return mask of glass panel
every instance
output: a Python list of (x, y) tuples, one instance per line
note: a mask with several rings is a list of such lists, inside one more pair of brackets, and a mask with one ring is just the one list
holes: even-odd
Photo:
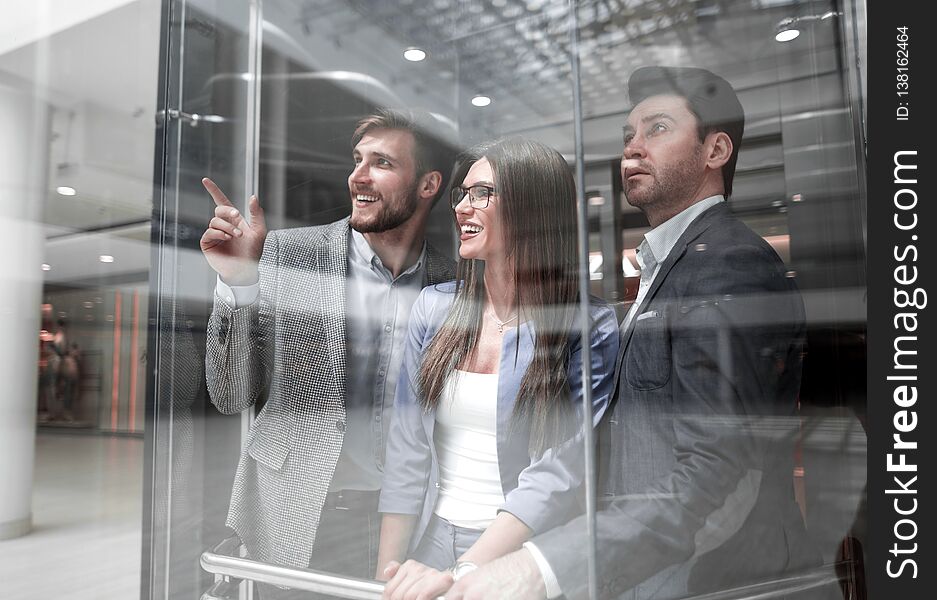
[[(401, 434), (390, 431), (394, 383), (405, 348), (408, 311), (422, 285), (453, 278), (452, 264), (435, 253), (454, 256), (459, 245), (448, 201), (436, 202), (425, 223), (425, 238), (432, 246), (414, 275), (405, 272), (391, 284), (394, 255), (381, 237), (350, 242), (348, 225), (313, 232), (308, 227), (333, 223), (353, 209), (368, 218), (367, 199), (350, 202), (347, 190), (391, 204), (395, 192), (387, 181), (355, 169), (351, 140), (357, 121), (380, 108), (417, 108), (431, 113), (430, 135), (447, 153), (510, 133), (540, 141), (567, 183), (564, 278), (576, 286), (575, 221), (572, 175), (572, 107), (566, 3), (553, 2), (531, 7), (453, 3), (268, 2), (221, 8), (192, 1), (174, 6), (167, 74), (167, 111), (165, 184), (161, 207), (159, 353), (163, 360), (155, 387), (152, 587), (176, 594), (207, 588), (211, 580), (188, 569), (199, 551), (224, 538), (225, 512), (252, 559), (372, 577), (375, 566), (332, 544), (330, 530), (357, 531), (361, 505), (376, 505), (385, 447)], [(259, 313), (246, 319), (218, 305), (233, 301), (226, 296), (215, 299), (214, 316), (207, 318), (216, 277), (193, 250), (215, 207), (197, 180), (209, 175), (243, 213), (249, 190), (256, 188), (270, 232), (299, 227), (307, 229), (269, 235), (284, 245), (261, 261)], [(513, 427), (529, 428), (524, 418), (512, 423), (509, 397), (506, 408), (492, 413), (494, 453), (506, 444), (512, 460), (500, 471), (514, 490), (518, 474), (529, 464), (527, 435), (508, 436)], [(511, 303), (498, 307), (501, 332), (486, 331), (488, 342), (532, 328), (529, 315), (512, 314)], [(270, 377), (237, 395), (226, 392), (257, 365)], [(235, 336), (238, 344), (258, 345), (253, 356), (243, 345), (228, 356), (249, 357), (239, 366), (214, 356)], [(559, 349), (578, 334), (575, 303), (563, 306), (569, 336), (558, 336)], [(576, 473), (571, 482), (582, 482), (582, 448), (575, 439), (566, 459)], [(251, 120), (250, 83), (259, 82), (260, 120)], [(466, 361), (465, 370), (498, 371), (498, 363)], [(386, 167), (373, 155), (359, 151), (359, 160), (376, 171)], [(579, 484), (555, 512), (570, 516)], [(571, 361), (568, 386), (581, 389), (578, 363)], [(263, 39), (263, 52), (254, 69), (250, 65), (251, 47)], [(614, 316), (606, 308), (604, 337), (614, 339)], [(545, 235), (552, 213), (538, 210), (540, 234)], [(337, 246), (327, 248), (319, 237), (341, 231)], [(255, 188), (248, 183), (252, 152), (259, 172)], [(426, 53), (423, 61), (410, 61), (403, 53), (418, 47)], [(532, 518), (544, 519), (525, 502), (513, 501)], [(607, 356), (604, 387), (610, 387), (612, 356)], [(514, 371), (512, 344), (501, 361)], [(513, 72), (519, 69), (532, 78), (520, 86)], [(398, 156), (384, 148), (393, 175)], [(434, 180), (445, 198), (448, 176)], [(503, 495), (497, 469), (491, 485)], [(204, 376), (212, 393), (206, 396), (200, 383)], [(445, 476), (429, 470), (430, 484)], [(208, 352), (208, 373), (200, 371)]]
[[(864, 597), (861, 569), (866, 528), (865, 305), (865, 5), (848, 0), (397, 0), (88, 0), (80, 3), (0, 2), (10, 35), (0, 36), (0, 245), (6, 259), (0, 272), (4, 341), (0, 349), (0, 458), (0, 579), (11, 596), (198, 598), (275, 598), (331, 580), (330, 596), (377, 597), (374, 575), (390, 560), (410, 556), (442, 569), (461, 558), (481, 565), (532, 538), (567, 597), (754, 595), (794, 582)], [(630, 96), (629, 80), (642, 66), (705, 67), (728, 80), (746, 115), (742, 140), (694, 126), (709, 113), (698, 106)], [(697, 185), (701, 157), (712, 157), (726, 140), (741, 143), (733, 191), (726, 202), (682, 222), (678, 212), (723, 188)], [(416, 115), (417, 134), (385, 120), (353, 132), (383, 108)], [(589, 401), (606, 410), (597, 429), (582, 426)], [(586, 487), (595, 481), (596, 531), (590, 530)], [(598, 558), (597, 580), (588, 580), (591, 550)]]
[[(728, 211), (774, 249), (780, 287), (798, 283), (798, 293), (739, 293), (721, 287), (717, 300), (757, 311), (744, 327), (714, 308), (727, 327), (705, 330), (712, 338), (711, 369), (737, 398), (708, 391), (688, 405), (684, 390), (652, 381), (675, 360), (668, 350), (646, 365), (637, 354), (625, 354), (615, 413), (609, 412), (599, 434), (599, 556), (628, 542), (611, 541), (620, 524), (610, 517), (610, 498), (661, 491), (659, 482), (700, 459), (699, 450), (682, 453), (687, 428), (716, 441), (712, 451), (727, 455), (714, 471), (755, 459), (714, 493), (771, 504), (769, 498), (737, 491), (767, 471), (759, 486), (789, 491), (787, 521), (768, 520), (773, 532), (806, 526), (800, 574), (860, 547), (865, 448), (860, 425), (865, 390), (829, 373), (856, 369), (864, 357), (862, 198), (858, 74), (841, 70), (844, 55), (862, 44), (840, 42), (846, 6), (776, 2), (659, 3), (580, 2), (576, 10), (578, 49), (572, 46), (567, 2), (315, 2), (172, 3), (166, 72), (165, 122), (158, 259), (160, 333), (152, 350), (162, 359), (154, 389), (151, 587), (175, 596), (207, 589), (212, 578), (194, 567), (198, 553), (233, 533), (250, 559), (372, 578), (376, 548), (338, 546), (332, 531), (377, 535), (375, 508), (382, 483), (386, 512), (465, 517), (466, 507), (502, 506), (483, 493), (459, 498), (458, 437), (438, 414), (419, 411), (419, 395), (403, 389), (392, 409), (394, 383), (412, 375), (433, 336), (408, 342), (407, 323), (437, 331), (446, 313), (409, 312), (421, 284), (443, 277), (428, 258), (407, 278), (415, 253), (401, 259), (380, 236), (353, 237), (346, 224), (329, 225), (352, 213), (359, 227), (398, 198), (396, 184), (419, 181), (378, 134), (352, 139), (358, 121), (382, 107), (429, 110), (431, 136), (446, 153), (504, 136), (524, 136), (562, 154), (564, 178), (581, 171), (580, 189), (586, 250), (578, 262), (584, 287), (615, 310), (592, 328), (593, 400), (604, 401), (614, 375), (616, 321), (641, 318), (625, 352), (656, 352), (647, 330), (653, 316), (711, 304), (702, 288), (656, 311), (653, 285), (645, 309), (627, 315), (641, 282), (635, 250), (649, 229), (636, 186), (622, 179), (622, 128), (644, 114), (628, 100), (628, 79), (641, 65), (703, 66), (721, 75), (734, 87), (746, 114), (746, 127)], [(498, 468), (489, 482), (512, 517), (531, 526), (551, 558), (559, 535), (581, 575), (591, 542), (585, 518), (547, 534), (568, 518), (560, 500), (541, 507), (523, 491), (545, 486), (544, 463), (528, 458), (528, 431), (537, 420), (510, 420), (512, 396), (489, 413)], [(246, 197), (257, 191), (270, 241), (261, 262), (259, 289), (216, 288), (216, 275), (196, 245), (216, 208), (198, 180), (210, 176), (242, 213), (251, 213)], [(503, 196), (526, 202), (504, 181), (497, 160), (511, 161), (490, 147), (495, 172), (459, 171), (453, 184), (495, 184), (486, 208), (458, 197), (456, 232), (446, 190), (416, 231), (434, 247), (449, 257), (491, 251), (479, 241), (498, 226), (485, 212)], [(692, 564), (647, 561), (623, 580), (599, 569), (598, 590), (669, 580), (664, 596), (688, 595), (770, 580), (786, 573), (756, 566), (779, 551), (773, 542), (748, 552), (753, 564), (716, 583), (694, 575)], [(548, 253), (576, 240), (550, 199), (534, 214), (504, 218), (524, 242), (546, 236), (536, 252)], [(801, 385), (797, 334), (766, 341), (779, 363), (765, 404), (750, 398), (743, 383), (764, 374), (747, 363), (757, 359), (764, 369), (769, 354), (745, 355), (767, 330), (804, 326), (807, 348)], [(477, 315), (483, 342), (549, 322), (545, 311), (519, 312), (482, 294)], [(497, 344), (454, 366), (484, 374), (498, 371), (502, 386), (526, 366), (484, 359)], [(658, 397), (675, 408), (662, 425), (641, 427), (629, 412)], [(703, 531), (722, 552), (747, 539), (745, 528), (711, 524)], [(797, 17), (803, 35), (786, 46), (771, 38), (786, 17)], [(586, 440), (576, 440), (569, 481), (580, 493)], [(641, 448), (664, 458), (641, 471), (626, 459)], [(802, 299), (806, 312), (785, 321), (770, 308)], [(675, 316), (664, 329), (671, 348), (687, 338)], [(574, 351), (568, 376), (575, 400), (582, 381)], [(545, 187), (542, 167), (510, 180)], [(227, 271), (231, 283), (252, 283), (257, 275), (251, 269)], [(719, 425), (726, 417), (744, 427), (727, 442)], [(586, 578), (565, 573), (557, 566), (562, 584), (587, 587)], [(458, 556), (416, 555), (442, 568)], [(416, 536), (446, 534), (417, 519)], [(467, 518), (460, 534), (471, 540), (481, 529)], [(394, 553), (386, 549), (379, 559), (405, 555), (406, 533)], [(696, 366), (680, 376), (710, 383)], [(665, 501), (651, 511), (656, 516), (674, 514)], [(696, 242), (691, 252), (718, 251)]]
[[(806, 310), (804, 363), (798, 367), (795, 353), (776, 365), (780, 376), (804, 377), (794, 391), (765, 387), (768, 397), (745, 396), (745, 377), (757, 377), (757, 347), (746, 348), (774, 327), (792, 325), (782, 317), (783, 295), (764, 287), (732, 288), (744, 252), (718, 245), (718, 235), (689, 228), (701, 237), (687, 245), (687, 254), (711, 255), (709, 266), (724, 264), (713, 282), (699, 281), (668, 295), (668, 281), (680, 281), (681, 266), (693, 259), (679, 258), (650, 288), (651, 298), (632, 317), (644, 317), (673, 311), (665, 327), (670, 350), (659, 359), (673, 359), (691, 334), (679, 328), (710, 303), (723, 304), (728, 325), (718, 333), (732, 342), (716, 343), (712, 363), (685, 363), (682, 382), (705, 381), (709, 369), (731, 375), (731, 390), (739, 397), (720, 406), (714, 388), (706, 393), (713, 405), (701, 405), (675, 383), (666, 396), (674, 405), (661, 434), (652, 436), (643, 451), (667, 439), (678, 452), (685, 423), (705, 416), (735, 419), (752, 431), (734, 441), (719, 430), (718, 420), (703, 429), (723, 455), (713, 468), (724, 469), (742, 459), (740, 448), (759, 448), (754, 468), (762, 470), (761, 490), (749, 523), (705, 528), (723, 545), (679, 568), (650, 560), (641, 573), (611, 581), (611, 571), (598, 575), (617, 594), (637, 582), (666, 598), (708, 592), (779, 577), (780, 571), (760, 570), (792, 546), (803, 542), (799, 582), (808, 581), (809, 565), (826, 564), (828, 577), (836, 577), (829, 565), (844, 559), (860, 566), (865, 523), (865, 396), (864, 161), (859, 127), (862, 104), (857, 74), (841, 66), (855, 63), (855, 30), (845, 19), (856, 19), (853, 3), (729, 2), (639, 4), (626, 11), (617, 1), (580, 3), (587, 198), (590, 204), (592, 282), (607, 298), (629, 302), (638, 292), (640, 277), (635, 251), (652, 226), (643, 212), (631, 204), (642, 203), (641, 174), (622, 182), (620, 167), (663, 175), (666, 158), (649, 149), (626, 147), (622, 163), (622, 126), (649, 116), (649, 103), (629, 103), (629, 78), (641, 66), (705, 67), (725, 78), (734, 87), (745, 113), (745, 128), (728, 211), (774, 248), (786, 278), (796, 282)], [(640, 376), (637, 359), (652, 351), (654, 338), (640, 337), (649, 321), (636, 323), (626, 351), (616, 413), (611, 428), (610, 475), (599, 482), (600, 492), (616, 495), (667, 491), (667, 478), (650, 483), (640, 478), (683, 472), (702, 456), (700, 446), (676, 458), (672, 468), (642, 470), (623, 457), (635, 452), (643, 423), (639, 408), (649, 397), (626, 379)], [(738, 474), (719, 493), (688, 476), (676, 489), (680, 502), (663, 502), (653, 513), (659, 520), (696, 504), (701, 488), (727, 502), (738, 495)], [(750, 536), (752, 523), (788, 532), (787, 542), (774, 543), (763, 529), (760, 541), (730, 559), (732, 575), (720, 578), (723, 568), (707, 563)], [(798, 518), (783, 527), (779, 520), (783, 496), (794, 496), (807, 529), (804, 537)], [(773, 35), (792, 23), (800, 28), (799, 39), (777, 42)], [(623, 514), (641, 517), (636, 500), (612, 502)], [(752, 321), (736, 330), (731, 313), (744, 313)], [(853, 574), (840, 584), (855, 591), (862, 581)], [(601, 530), (624, 522), (601, 519), (599, 554), (603, 553)], [(773, 506), (770, 518), (758, 517), (758, 507)], [(630, 555), (627, 539), (611, 546)], [(666, 526), (659, 522), (653, 534), (663, 537)], [(671, 193), (678, 193), (680, 181), (672, 181)], [(737, 264), (718, 262), (734, 255)]]
[(159, 61), (160, 1), (92, 1), (77, 3), (0, 1), (3, 20), (0, 48), (0, 215), (3, 264), (0, 268), (1, 374), (3, 385), (0, 432), (0, 574), (6, 598), (138, 596), (140, 590), (142, 486), (146, 386), (154, 355), (148, 352), (149, 277), (152, 206), (153, 130)]
[(202, 256), (198, 243), (214, 205), (199, 181), (207, 175), (226, 189), (237, 206), (244, 207), (245, 190), (255, 186), (254, 159), (256, 155), (253, 83), (257, 68), (251, 61), (252, 43), (258, 39), (250, 1), (235, 2), (172, 2), (166, 4), (164, 52), (158, 115), (157, 150), (162, 159), (155, 170), (157, 225), (154, 235), (152, 285), (158, 299), (151, 316), (156, 326), (148, 351), (160, 358), (153, 382), (147, 434), (148, 481), (145, 534), (148, 541), (144, 560), (146, 592), (154, 597), (196, 597), (209, 587), (210, 577), (197, 566), (199, 553), (226, 537), (223, 519), (228, 499), (210, 492), (216, 479), (229, 486), (241, 447), (242, 431), (251, 415), (244, 414), (243, 422), (223, 419), (210, 405), (205, 388), (205, 323), (215, 277)]

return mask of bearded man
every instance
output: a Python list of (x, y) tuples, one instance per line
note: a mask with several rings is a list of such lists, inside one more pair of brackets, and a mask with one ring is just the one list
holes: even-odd
[[(266, 401), (252, 426), (236, 472), (227, 522), (238, 534), (252, 559), (284, 565), (313, 568), (363, 578), (374, 575), (380, 523), (377, 510), (386, 435), (411, 307), (422, 287), (454, 278), (454, 263), (424, 242), (428, 214), (441, 193), (452, 165), (447, 147), (428, 133), (431, 116), (385, 109), (360, 121), (352, 138), (355, 166), (348, 178), (351, 217), (326, 225), (267, 232), (257, 196), (248, 201), (248, 221), (209, 178), (202, 181), (216, 203), (215, 214), (201, 240), (201, 250), (218, 276), (213, 309), (208, 324), (206, 374), (211, 400), (223, 414), (238, 413)], [(261, 585), (263, 598), (287, 597), (290, 591)]]

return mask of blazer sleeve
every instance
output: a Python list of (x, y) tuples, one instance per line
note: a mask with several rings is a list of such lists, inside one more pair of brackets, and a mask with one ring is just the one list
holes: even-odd
[(273, 231), (266, 236), (261, 259), (258, 266), (259, 274), (260, 292), (258, 300), (247, 306), (234, 309), (215, 293), (213, 308), (207, 325), (206, 372), (207, 387), (212, 403), (224, 414), (238, 413), (252, 406), (267, 388), (272, 368), (275, 333), (275, 302), (279, 260), (279, 245), (277, 233)]
[(383, 479), (378, 512), (417, 515), (422, 511), (431, 465), (431, 448), (423, 424), (424, 411), (421, 405), (418, 390), (418, 377), (424, 349), (431, 339), (428, 324), (431, 303), (427, 297), (432, 291), (432, 286), (422, 290), (411, 311), (407, 338), (395, 395), (394, 412), (389, 429), (385, 455)]
[[(765, 468), (771, 444), (756, 432), (758, 418), (778, 411), (779, 389), (785, 376), (782, 360), (787, 360), (787, 374), (799, 373), (798, 336), (802, 334), (803, 311), (799, 296), (776, 269), (777, 259), (770, 260), (761, 247), (735, 247), (697, 266), (691, 289), (696, 299), (677, 308), (668, 327), (671, 360), (672, 414), (631, 415), (648, 421), (631, 426), (659, 427), (665, 418), (675, 434), (673, 469), (658, 473), (644, 491), (616, 497), (595, 516), (598, 578), (601, 597), (615, 597), (667, 567), (684, 562), (698, 552), (699, 533), (710, 516), (741, 486), (748, 473)], [(586, 575), (582, 560), (589, 543), (584, 517), (580, 517), (533, 540), (551, 566), (567, 599), (588, 598)]]
[[(584, 479), (585, 441), (581, 427), (576, 434), (558, 446), (550, 448), (519, 473), (518, 486), (506, 494), (504, 504), (501, 509), (514, 515), (537, 534), (559, 525), (581, 511), (582, 484)], [(592, 304), (592, 324), (590, 342), (590, 351), (593, 427), (598, 424), (609, 403), (619, 344), (618, 326), (614, 311), (606, 305)], [(580, 337), (571, 350), (568, 371), (571, 400), (574, 404), (576, 417), (582, 421), (583, 382), (582, 375), (583, 350)]]

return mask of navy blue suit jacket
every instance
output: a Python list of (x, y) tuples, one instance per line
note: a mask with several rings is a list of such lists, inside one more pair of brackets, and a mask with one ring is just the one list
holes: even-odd
[[(598, 582), (601, 598), (674, 598), (718, 590), (783, 575), (818, 562), (819, 556), (808, 542), (793, 490), (793, 451), (805, 325), (802, 298), (780, 259), (767, 243), (733, 216), (724, 202), (705, 211), (687, 229), (667, 257), (632, 321), (624, 326), (613, 402), (600, 429), (600, 503), (597, 519)], [(586, 526), (582, 518), (533, 539), (550, 563), (567, 598), (586, 598)]]

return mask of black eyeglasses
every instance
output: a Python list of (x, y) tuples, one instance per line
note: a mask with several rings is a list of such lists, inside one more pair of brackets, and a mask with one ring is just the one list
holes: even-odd
[(450, 195), (450, 203), (453, 210), (457, 207), (466, 196), (468, 196), (471, 207), (477, 209), (484, 209), (488, 207), (491, 196), (496, 193), (495, 189), (489, 186), (483, 185), (475, 185), (468, 188), (460, 186), (452, 188)]

